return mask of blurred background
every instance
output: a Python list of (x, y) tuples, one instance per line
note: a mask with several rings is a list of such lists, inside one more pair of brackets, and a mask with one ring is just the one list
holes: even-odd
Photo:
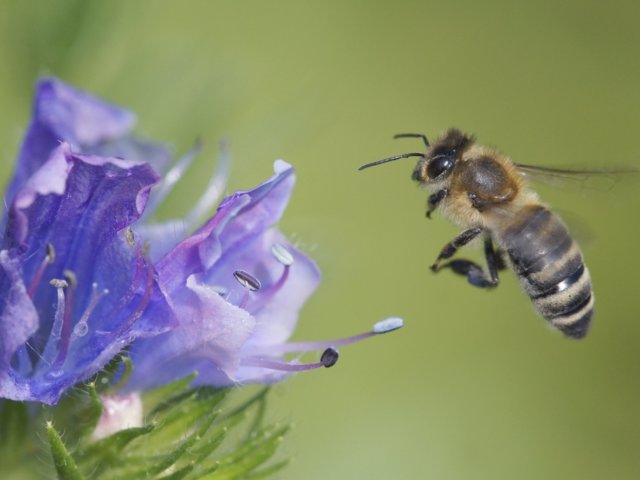
[[(504, 272), (500, 288), (487, 293), (446, 271), (436, 276), (427, 269), (442, 247), (458, 230), (441, 217), (425, 220), (426, 195), (409, 178), (415, 161), (407, 160), (359, 173), (357, 167), (366, 162), (423, 148), (417, 139), (391, 140), (397, 132), (424, 132), (432, 138), (451, 125), (476, 134), (481, 142), (497, 146), (520, 163), (593, 168), (640, 165), (640, 5), (631, 1), (505, 2), (351, 1), (302, 2), (292, 1), (4, 1), (0, 5), (0, 144), (2, 184), (6, 183), (30, 114), (32, 87), (39, 76), (50, 74), (138, 112), (140, 134), (169, 143), (181, 154), (200, 136), (206, 142), (205, 152), (161, 213), (168, 216), (186, 211), (204, 187), (221, 138), (230, 139), (234, 161), (229, 190), (253, 187), (272, 173), (272, 160), (282, 157), (296, 166), (299, 182), (280, 228), (313, 256), (323, 270), (324, 282), (302, 311), (295, 339), (334, 338), (367, 330), (372, 323), (392, 314), (405, 318), (404, 330), (343, 349), (339, 366), (294, 377), (274, 389), (269, 410), (272, 418), (295, 423), (279, 454), (296, 458), (280, 479), (339, 479), (436, 478), (441, 479), (640, 478), (640, 355), (638, 222), (640, 183), (622, 181), (612, 189), (578, 185), (536, 187), (544, 200), (588, 231), (584, 252), (593, 277), (598, 309), (590, 336), (581, 342), (568, 341), (549, 329), (535, 313), (512, 273)], [(478, 250), (465, 255), (480, 258)]]

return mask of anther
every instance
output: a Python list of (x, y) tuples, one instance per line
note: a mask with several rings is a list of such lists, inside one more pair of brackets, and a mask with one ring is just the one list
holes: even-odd
[(321, 362), (325, 368), (329, 368), (335, 365), (339, 358), (339, 354), (337, 350), (331, 347), (329, 347), (322, 353), (321, 358)]
[(128, 246), (132, 248), (136, 246), (135, 240), (135, 236), (133, 231), (130, 227), (126, 227), (124, 233), (125, 241), (127, 242)]
[(236, 280), (245, 288), (251, 291), (257, 291), (261, 289), (261, 284), (259, 280), (247, 272), (242, 270), (237, 270), (233, 272), (233, 274)]
[(375, 334), (382, 334), (386, 333), (402, 328), (404, 323), (402, 318), (396, 317), (390, 317), (374, 324), (372, 331)]
[(71, 288), (76, 288), (78, 283), (77, 278), (74, 272), (70, 270), (65, 270), (64, 269), (63, 274), (69, 286), (73, 287)]
[(54, 287), (59, 289), (68, 287), (69, 285), (67, 281), (63, 279), (59, 279), (53, 278), (55, 279), (51, 279), (49, 283)]
[(286, 267), (292, 266), (294, 259), (292, 255), (286, 247), (279, 243), (274, 243), (271, 248), (271, 254), (275, 257), (277, 261)]
[(56, 255), (55, 249), (51, 243), (47, 243), (46, 248), (46, 259), (49, 264), (51, 264), (55, 261)]
[(276, 282), (275, 282), (267, 288), (261, 291), (260, 297), (252, 305), (251, 312), (255, 313), (261, 309), (264, 305), (268, 304), (276, 293), (282, 289), (289, 276), (290, 270), (290, 266), (294, 263), (294, 259), (292, 255), (286, 247), (279, 243), (272, 244), (271, 250), (272, 254), (277, 261), (284, 266), (282, 273)]

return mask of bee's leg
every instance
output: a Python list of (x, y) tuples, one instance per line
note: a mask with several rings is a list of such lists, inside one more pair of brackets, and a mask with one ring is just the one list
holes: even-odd
[(499, 283), (498, 271), (505, 267), (503, 258), (500, 253), (495, 251), (490, 237), (485, 237), (484, 251), (487, 262), (489, 275), (486, 275), (482, 268), (477, 264), (471, 261), (459, 259), (453, 260), (442, 266), (442, 268), (447, 267), (451, 268), (454, 272), (466, 276), (470, 284), (480, 288), (491, 288), (496, 287)]
[(428, 199), (428, 208), (426, 213), (426, 217), (430, 219), (432, 212), (436, 209), (439, 204), (448, 194), (448, 189), (444, 188), (430, 195)]
[(441, 260), (447, 259), (453, 256), (459, 248), (467, 244), (479, 235), (484, 230), (480, 227), (475, 227), (464, 231), (443, 247), (435, 262), (431, 267), (431, 271), (437, 272), (440, 268), (440, 264)]

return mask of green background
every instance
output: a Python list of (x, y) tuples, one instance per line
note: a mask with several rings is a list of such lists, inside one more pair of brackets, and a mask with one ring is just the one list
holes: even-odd
[(296, 423), (279, 454), (296, 458), (281, 479), (349, 479), (426, 478), (441, 479), (640, 478), (640, 355), (638, 221), (640, 202), (637, 183), (623, 180), (612, 189), (585, 184), (538, 187), (543, 199), (586, 231), (584, 250), (593, 278), (598, 310), (589, 338), (579, 342), (565, 340), (537, 317), (513, 274), (505, 272), (498, 290), (481, 292), (448, 272), (433, 276), (427, 267), (457, 230), (443, 218), (424, 219), (426, 195), (409, 180), (413, 159), (357, 173), (359, 164), (420, 148), (418, 140), (391, 140), (393, 133), (418, 131), (434, 136), (451, 125), (475, 133), (482, 142), (498, 146), (521, 163), (599, 168), (640, 164), (640, 3), (629, 1), (460, 2), (130, 1), (77, 1), (5, 1), (0, 4), (0, 127), (1, 181), (6, 182), (29, 116), (33, 84), (40, 75), (52, 74), (138, 112), (139, 133), (166, 141), (182, 153), (198, 135), (207, 142), (204, 154), (162, 211), (165, 216), (183, 213), (197, 198), (215, 158), (218, 139), (230, 138), (234, 159), (230, 189), (252, 187), (272, 173), (272, 160), (281, 157), (297, 166), (298, 184), (280, 228), (315, 257), (325, 276), (322, 285), (302, 311), (296, 339), (334, 338), (366, 330), (372, 322), (393, 314), (406, 318), (404, 330), (344, 349), (336, 368), (299, 375), (277, 386), (271, 398), (271, 417)]

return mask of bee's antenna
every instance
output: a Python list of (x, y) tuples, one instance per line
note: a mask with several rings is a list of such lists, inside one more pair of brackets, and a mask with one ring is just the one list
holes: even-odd
[(429, 148), (430, 144), (426, 136), (427, 135), (415, 133), (402, 133), (394, 135), (393, 139), (409, 137), (414, 138), (421, 138), (423, 141), (426, 147)]
[(413, 157), (420, 157), (424, 158), (426, 154), (422, 153), (417, 153), (408, 153), (394, 156), (362, 165), (358, 170), (362, 170), (370, 167), (393, 161), (404, 158)]

